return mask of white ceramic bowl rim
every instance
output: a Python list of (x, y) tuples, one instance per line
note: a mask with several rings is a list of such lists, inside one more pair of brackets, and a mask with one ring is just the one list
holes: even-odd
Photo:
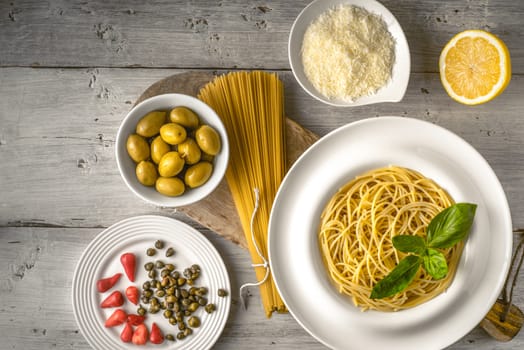
[[(175, 93), (154, 96), (143, 101), (131, 109), (122, 121), (117, 134), (116, 143), (116, 160), (121, 175), (128, 188), (137, 196), (147, 202), (162, 207), (180, 207), (195, 203), (214, 191), (221, 181), (227, 168), (229, 156), (229, 147), (226, 130), (220, 118), (212, 108), (197, 98), (187, 95)], [(209, 180), (200, 187), (186, 190), (184, 194), (178, 197), (170, 197), (160, 194), (152, 187), (146, 187), (139, 183), (135, 174), (135, 164), (127, 154), (126, 145), (127, 136), (134, 133), (137, 121), (148, 113), (155, 110), (168, 110), (177, 106), (185, 106), (193, 110), (199, 117), (202, 122), (208, 124), (217, 130), (221, 138), (222, 144), (221, 152), (215, 157), (213, 172)]]

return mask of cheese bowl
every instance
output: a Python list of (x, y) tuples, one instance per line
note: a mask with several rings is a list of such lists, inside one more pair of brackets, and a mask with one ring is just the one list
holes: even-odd
[[(291, 29), (288, 45), (289, 62), (293, 73), (298, 83), (309, 95), (318, 100), (329, 105), (344, 107), (365, 105), (383, 102), (399, 102), (403, 98), (408, 85), (410, 73), (410, 51), (405, 35), (399, 23), (390, 11), (377, 1), (371, 0), (315, 0), (306, 7), (302, 11), (297, 17)], [(395, 57), (390, 78), (386, 83), (374, 93), (357, 98), (351, 101), (339, 98), (328, 98), (316, 89), (306, 75), (302, 58), (302, 47), (305, 33), (311, 23), (328, 11), (340, 5), (348, 5), (361, 8), (372, 14), (379, 16), (385, 23), (395, 43), (394, 52)], [(331, 54), (327, 51), (326, 55)]]

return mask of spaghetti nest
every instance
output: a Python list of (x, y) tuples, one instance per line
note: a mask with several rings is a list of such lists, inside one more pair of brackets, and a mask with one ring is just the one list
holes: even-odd
[(393, 296), (381, 299), (369, 299), (371, 291), (375, 284), (389, 274), (406, 254), (398, 251), (393, 247), (392, 238), (397, 235), (417, 235), (425, 238), (427, 225), (439, 212), (453, 204), (453, 199), (432, 180), (413, 170), (395, 166), (390, 166), (367, 172), (344, 185), (331, 199), (321, 215), (321, 223), (318, 237), (322, 255), (330, 277), (340, 292), (351, 296), (355, 305), (363, 310), (372, 309), (384, 311), (393, 311), (409, 308), (420, 304), (434, 297), (446, 289), (452, 281), (463, 247), (462, 243), (442, 251), (448, 263), (449, 271), (446, 277), (436, 281), (423, 269), (419, 269), (413, 282), (403, 291)]

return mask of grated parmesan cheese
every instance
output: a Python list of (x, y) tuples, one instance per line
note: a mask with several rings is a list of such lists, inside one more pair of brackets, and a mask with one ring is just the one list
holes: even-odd
[(302, 45), (302, 58), (305, 74), (309, 80), (318, 91), (329, 99), (341, 99), (347, 101), (353, 101), (360, 97), (373, 94), (389, 81), (395, 59), (394, 47), (395, 42), (382, 18), (359, 7), (348, 5), (340, 5), (325, 12), (309, 25), (305, 33)]

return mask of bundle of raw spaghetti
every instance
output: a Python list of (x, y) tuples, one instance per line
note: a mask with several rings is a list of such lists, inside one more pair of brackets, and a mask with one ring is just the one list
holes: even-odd
[(230, 159), (226, 175), (226, 179), (239, 215), (255, 269), (263, 305), (268, 318), (275, 311), (284, 312), (286, 308), (270, 275), (267, 257), (268, 224), (272, 205), (280, 184), (285, 174), (286, 168), (284, 99), (283, 85), (276, 75), (258, 71), (252, 72), (235, 72), (217, 77), (200, 90), (199, 98), (213, 108), (221, 118), (227, 130), (230, 146)]

